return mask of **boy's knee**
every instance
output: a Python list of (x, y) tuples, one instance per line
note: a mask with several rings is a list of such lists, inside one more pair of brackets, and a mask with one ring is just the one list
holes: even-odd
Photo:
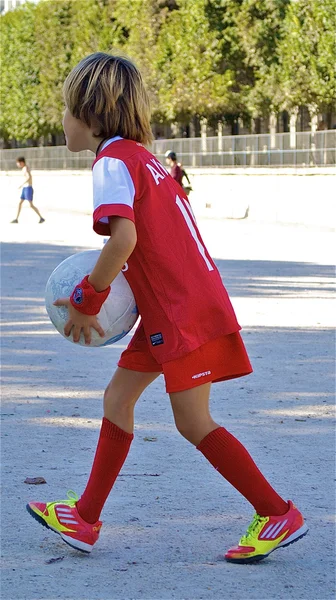
[(113, 408), (113, 411), (119, 411), (121, 412), (127, 410), (132, 410), (134, 407), (134, 400), (125, 396), (122, 391), (118, 390), (111, 381), (106, 388), (104, 394), (104, 406), (106, 409), (107, 405), (110, 409)]
[(176, 425), (178, 432), (190, 443), (196, 447), (205, 436), (203, 433), (202, 429), (200, 430), (199, 428), (186, 425), (181, 426), (181, 425), (178, 426)]
[(178, 432), (186, 439), (189, 441), (190, 441), (190, 437), (192, 436), (192, 429), (188, 428), (188, 426), (181, 425), (176, 423), (176, 427)]
[(210, 416), (207, 418), (203, 418), (196, 420), (191, 421), (183, 419), (175, 419), (175, 424), (178, 431), (185, 439), (194, 445), (197, 446), (205, 436), (214, 429), (215, 429), (219, 426)]
[(186, 439), (190, 442), (193, 443), (194, 438), (195, 436), (195, 432), (198, 428), (194, 426), (194, 424), (187, 421), (188, 420), (180, 419), (176, 419), (175, 417), (175, 424), (178, 432)]

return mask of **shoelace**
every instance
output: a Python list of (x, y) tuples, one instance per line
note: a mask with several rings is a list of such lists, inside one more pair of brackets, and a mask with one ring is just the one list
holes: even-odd
[(254, 537), (257, 537), (264, 525), (267, 521), (267, 517), (263, 517), (259, 515), (256, 513), (253, 518), (252, 522), (251, 523), (248, 527), (246, 533), (241, 539), (239, 543), (243, 545), (247, 545), (250, 539)]
[(71, 503), (70, 505), (73, 506), (78, 500), (79, 499), (77, 494), (72, 490), (68, 490), (67, 493), (67, 499), (65, 500), (58, 500), (51, 503), (49, 503), (55, 505), (53, 504)]

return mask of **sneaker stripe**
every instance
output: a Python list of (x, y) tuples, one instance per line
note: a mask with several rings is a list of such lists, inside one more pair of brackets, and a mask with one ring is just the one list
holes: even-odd
[(268, 538), (274, 539), (285, 525), (287, 523), (288, 519), (284, 519), (286, 520), (279, 522), (281, 523), (276, 523), (269, 526), (267, 528), (261, 535), (259, 539), (263, 539)]
[(261, 539), (265, 538), (272, 529), (273, 529), (274, 525), (275, 524), (272, 524), (268, 526), (264, 532), (260, 535), (260, 539)]
[(56, 513), (61, 516), (71, 516), (73, 515), (72, 511), (64, 511), (56, 510)]
[(61, 523), (65, 523), (63, 524), (67, 523), (75, 525), (79, 525), (78, 521), (77, 521), (74, 519), (64, 518), (60, 518), (59, 521)]
[(287, 518), (286, 520), (279, 524), (278, 527), (273, 530), (271, 536), (272, 539), (276, 538), (280, 532), (286, 524), (288, 520)]

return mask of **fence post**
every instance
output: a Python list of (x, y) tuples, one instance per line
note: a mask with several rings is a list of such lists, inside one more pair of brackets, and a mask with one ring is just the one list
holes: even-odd
[(315, 105), (311, 105), (307, 108), (309, 109), (309, 113), (311, 117), (311, 130), (310, 149), (311, 157), (310, 161), (310, 165), (316, 166), (317, 161), (316, 160), (316, 133), (318, 125), (318, 119), (317, 106)]
[(201, 144), (202, 154), (206, 154), (207, 152), (207, 120), (206, 118), (202, 118), (200, 122), (201, 128)]
[(298, 111), (298, 107), (296, 107), (291, 110), (290, 117), (290, 148), (296, 149), (296, 127)]
[(274, 149), (276, 145), (276, 134), (277, 118), (275, 114), (276, 113), (271, 113), (269, 120), (270, 138), (270, 149)]
[(220, 121), (218, 121), (218, 127), (217, 131), (218, 139), (218, 152), (222, 152), (223, 148), (223, 142), (222, 138), (223, 136), (223, 123)]
[(269, 121), (270, 137), (268, 151), (268, 166), (271, 166), (271, 162), (272, 151), (276, 146), (276, 135), (277, 121), (277, 117), (276, 115), (273, 111), (270, 115)]

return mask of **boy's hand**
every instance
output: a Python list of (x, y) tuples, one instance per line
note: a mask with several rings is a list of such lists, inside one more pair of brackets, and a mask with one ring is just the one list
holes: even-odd
[(75, 309), (70, 302), (69, 298), (61, 298), (52, 303), (56, 306), (66, 306), (69, 313), (69, 319), (65, 325), (64, 329), (64, 333), (68, 338), (73, 328), (73, 341), (78, 344), (82, 330), (84, 337), (86, 346), (91, 343), (91, 328), (95, 329), (102, 338), (105, 334), (97, 319), (97, 315), (85, 315)]

